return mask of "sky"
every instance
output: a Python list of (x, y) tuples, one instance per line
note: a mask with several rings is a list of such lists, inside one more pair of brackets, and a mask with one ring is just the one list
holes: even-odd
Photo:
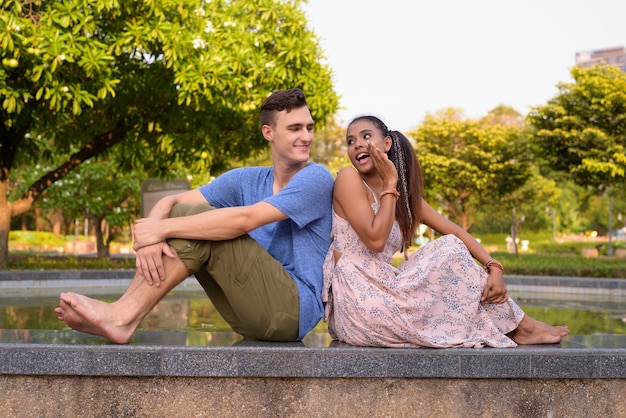
[(522, 114), (527, 114), (531, 107), (545, 104), (558, 93), (557, 84), (571, 82), (570, 68), (575, 65), (575, 53), (585, 51), (626, 45), (626, 1), (622, 0), (428, 0), (309, 0), (303, 7), (310, 27), (317, 35), (328, 65), (332, 69), (335, 91), (341, 98), (337, 121), (346, 123), (357, 115), (368, 113), (381, 117), (391, 129), (407, 132), (419, 126), (425, 116), (450, 107), (462, 110), (467, 118), (480, 118), (500, 104), (513, 107)]

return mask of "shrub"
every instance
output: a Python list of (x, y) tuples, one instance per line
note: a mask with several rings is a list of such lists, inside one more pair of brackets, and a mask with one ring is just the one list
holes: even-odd
[(46, 245), (53, 247), (63, 247), (65, 242), (65, 237), (62, 235), (54, 234), (50, 232), (36, 231), (24, 231), (18, 230), (9, 232), (9, 246), (15, 246), (18, 244), (23, 244), (27, 246), (35, 246), (40, 247)]

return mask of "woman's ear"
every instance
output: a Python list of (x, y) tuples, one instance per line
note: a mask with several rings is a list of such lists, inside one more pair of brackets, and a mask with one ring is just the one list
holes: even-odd
[(385, 138), (384, 143), (385, 141), (385, 152), (387, 152), (390, 150), (392, 142), (392, 140), (391, 136), (387, 135)]

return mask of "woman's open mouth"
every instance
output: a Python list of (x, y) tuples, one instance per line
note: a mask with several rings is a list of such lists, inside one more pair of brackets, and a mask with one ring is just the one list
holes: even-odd
[(369, 158), (371, 156), (367, 153), (361, 153), (357, 155), (356, 156), (355, 158), (357, 162), (360, 162)]

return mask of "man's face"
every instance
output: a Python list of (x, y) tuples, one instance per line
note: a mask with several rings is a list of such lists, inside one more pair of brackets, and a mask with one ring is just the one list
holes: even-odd
[(290, 164), (307, 163), (313, 140), (313, 131), (314, 123), (307, 106), (293, 109), (289, 112), (283, 111), (277, 113), (274, 125), (274, 127), (263, 125), (263, 133), (265, 137), (270, 143), (272, 147), (274, 159), (278, 159), (281, 161), (273, 161)]

